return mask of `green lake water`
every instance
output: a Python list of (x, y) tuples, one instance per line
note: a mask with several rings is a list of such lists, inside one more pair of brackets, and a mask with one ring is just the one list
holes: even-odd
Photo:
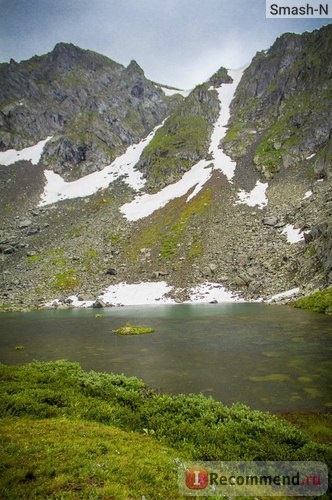
[[(331, 317), (283, 306), (259, 304), (210, 304), (206, 305), (175, 305), (114, 308), (99, 310), (75, 310), (0, 314), (0, 362), (9, 364), (62, 359), (79, 362), (84, 369), (125, 374), (143, 379), (150, 387), (173, 393), (200, 393), (210, 395), (228, 405), (238, 401), (247, 404), (253, 408), (278, 412), (301, 410), (327, 410), (332, 408), (331, 385), (332, 366), (331, 353), (332, 321)], [(111, 332), (128, 321), (143, 326), (156, 328), (154, 333), (140, 336), (121, 336)], [(102, 318), (95, 318), (96, 314), (103, 314)], [(25, 347), (21, 350), (16, 349), (18, 345)]]

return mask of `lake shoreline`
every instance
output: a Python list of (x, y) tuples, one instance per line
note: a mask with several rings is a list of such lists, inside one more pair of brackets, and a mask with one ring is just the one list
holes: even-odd
[(292, 301), (302, 295), (298, 288), (278, 293), (269, 297), (260, 297), (256, 299), (246, 299), (242, 297), (240, 291), (231, 292), (218, 283), (206, 282), (193, 287), (179, 288), (169, 285), (164, 281), (159, 282), (121, 283), (109, 287), (93, 299), (79, 294), (67, 295), (63, 297), (28, 305), (0, 305), (0, 312), (22, 312), (58, 309), (62, 310), (73, 309), (85, 309), (89, 308), (98, 309), (131, 306), (137, 306), (189, 304), (215, 304), (238, 303), (257, 303), (291, 305)]

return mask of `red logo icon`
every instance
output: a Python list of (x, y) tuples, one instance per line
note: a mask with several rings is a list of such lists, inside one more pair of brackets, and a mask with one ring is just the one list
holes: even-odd
[(203, 467), (198, 466), (194, 466), (186, 470), (186, 477), (185, 479), (186, 487), (193, 490), (200, 490), (205, 489), (208, 485), (209, 479), (208, 475), (208, 471)]

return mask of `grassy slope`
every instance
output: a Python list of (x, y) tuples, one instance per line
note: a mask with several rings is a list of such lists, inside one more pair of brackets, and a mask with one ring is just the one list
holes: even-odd
[(314, 443), (307, 435), (283, 420), (238, 404), (228, 408), (210, 398), (197, 395), (177, 396), (155, 393), (137, 378), (83, 371), (77, 363), (60, 361), (49, 363), (35, 362), (24, 367), (0, 365), (0, 414), (2, 418), (0, 429), (2, 442), (0, 487), (4, 498), (33, 498), (39, 495), (50, 495), (54, 498), (140, 498), (145, 495), (149, 498), (177, 498), (177, 467), (175, 458), (205, 460), (321, 460), (329, 463), (331, 454), (327, 445)]
[(301, 298), (291, 304), (297, 308), (305, 309), (321, 313), (332, 314), (332, 287), (321, 291), (318, 291), (306, 297)]
[(97, 498), (114, 499), (141, 498), (143, 494), (150, 499), (157, 491), (161, 498), (178, 498), (176, 477), (177, 467), (175, 460), (178, 455), (175, 451), (145, 435), (121, 430), (115, 427), (79, 420), (71, 420), (59, 417), (54, 419), (32, 419), (31, 417), (11, 418), (6, 417), (0, 424), (2, 445), (0, 453), (1, 471), (2, 478), (0, 482), (1, 498), (30, 498), (51, 496), (53, 498)]

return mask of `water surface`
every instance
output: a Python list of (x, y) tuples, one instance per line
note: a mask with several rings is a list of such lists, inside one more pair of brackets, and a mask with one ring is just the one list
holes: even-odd
[[(141, 378), (149, 385), (160, 390), (176, 393), (202, 393), (212, 396), (228, 405), (240, 401), (254, 408), (273, 411), (312, 410), (326, 410), (331, 407), (331, 343), (332, 323), (330, 317), (288, 307), (259, 304), (209, 304), (205, 305), (174, 305), (115, 308), (96, 310), (45, 311), (39, 312), (1, 314), (0, 319), (0, 362), (10, 364), (28, 362), (35, 359), (44, 361), (62, 359), (81, 362), (83, 369), (127, 374)], [(139, 336), (120, 336), (111, 332), (128, 321), (132, 323), (155, 328), (155, 333)], [(16, 350), (17, 345), (24, 345), (24, 350)], [(104, 314), (102, 318), (96, 318), (96, 313)]]

